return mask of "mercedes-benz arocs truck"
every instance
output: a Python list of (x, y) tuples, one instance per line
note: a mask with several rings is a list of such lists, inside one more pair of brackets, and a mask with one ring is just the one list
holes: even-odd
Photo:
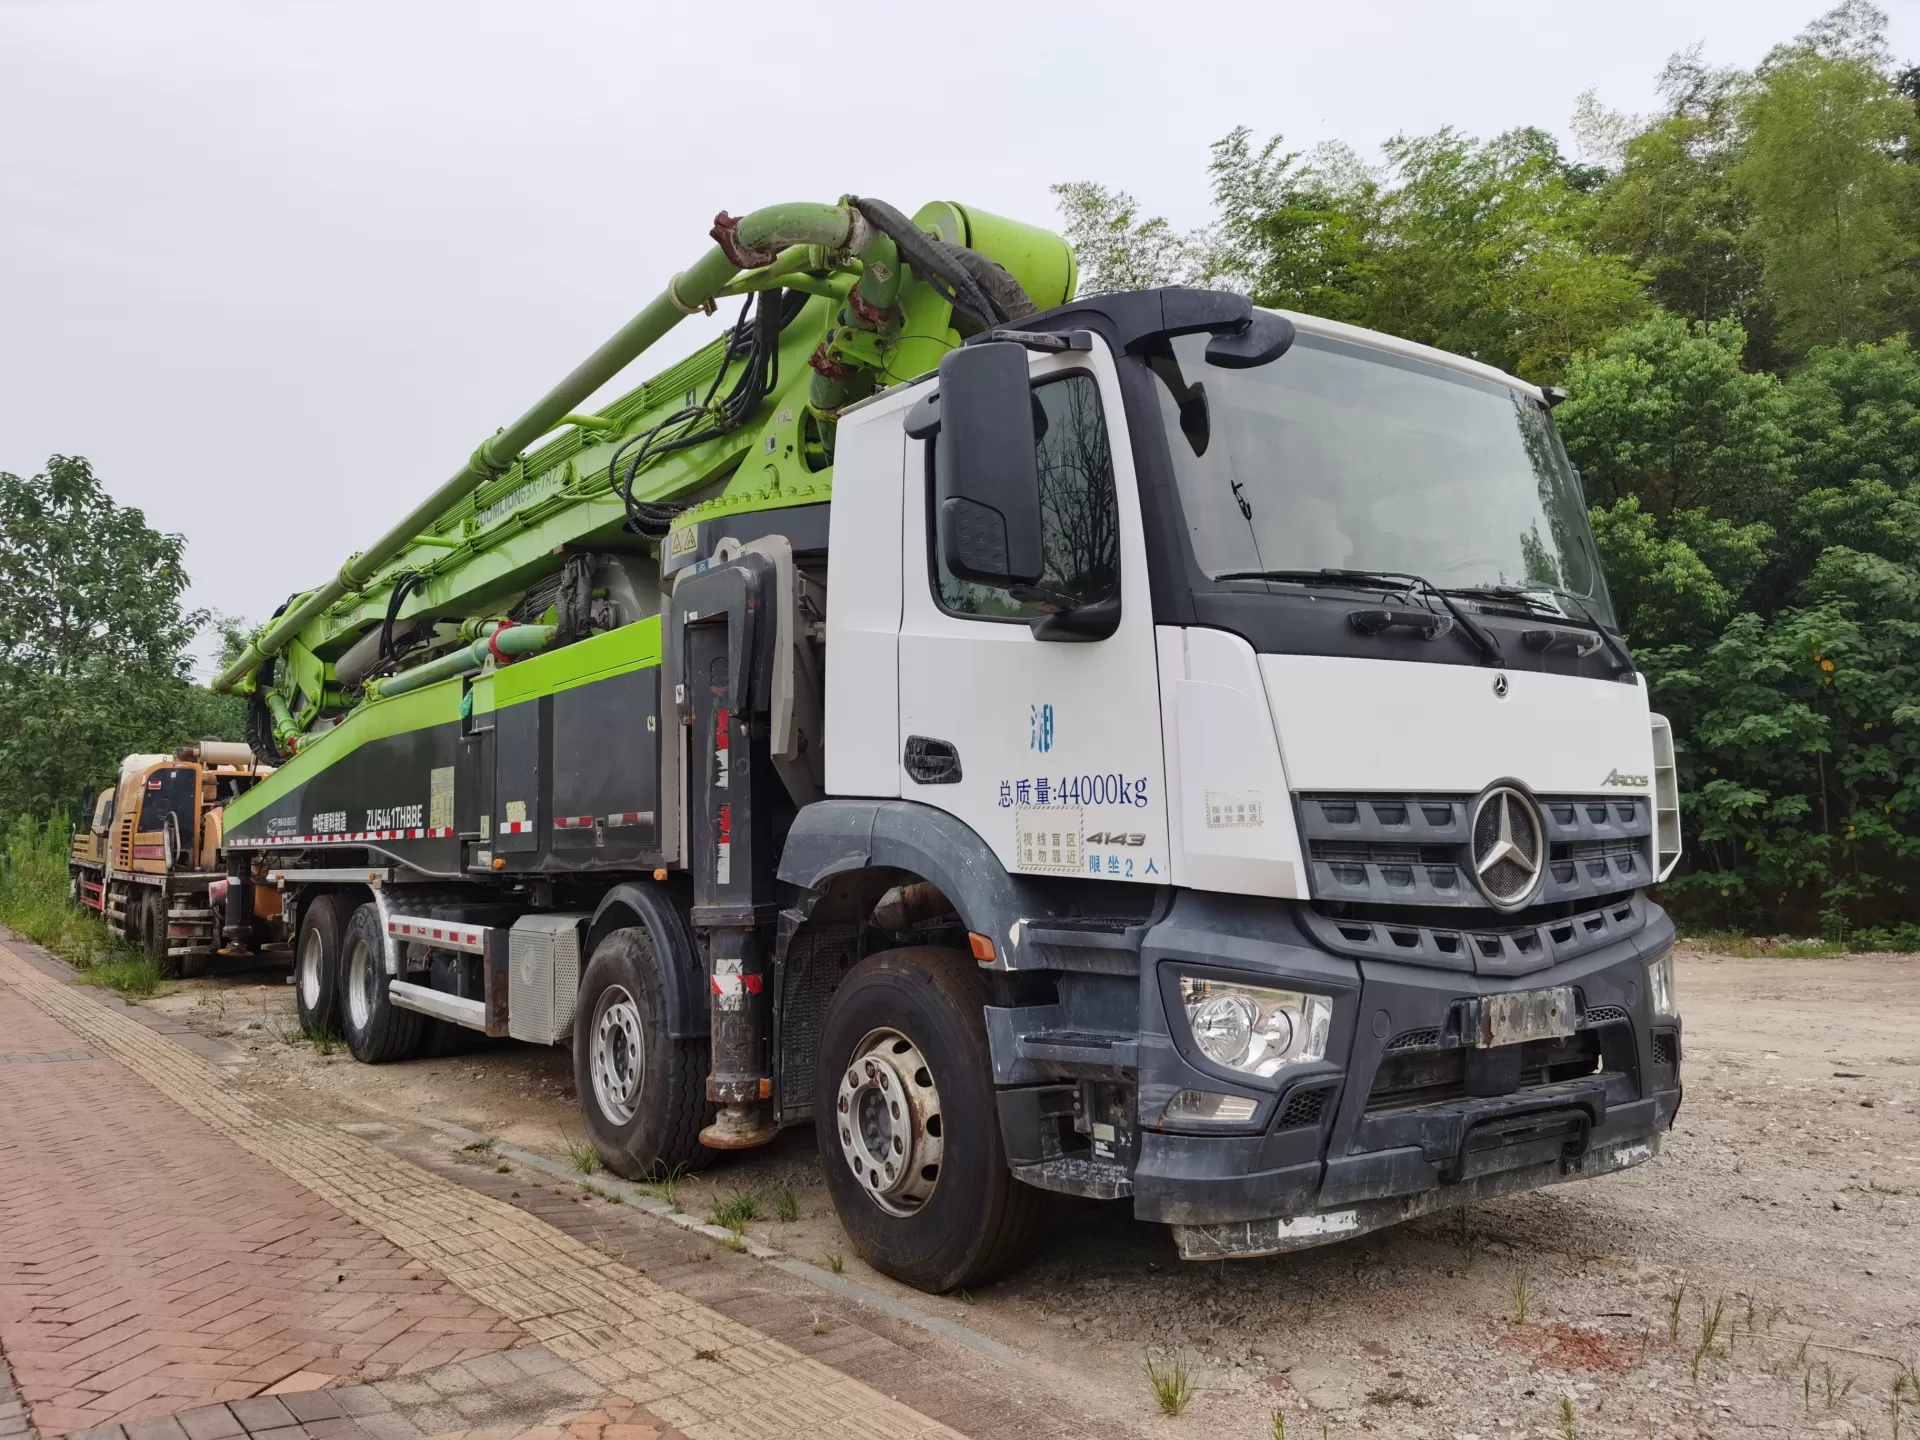
[[(975, 1282), (1017, 1259), (1048, 1190), (1111, 1200), (1172, 1228), (1185, 1257), (1250, 1256), (1336, 1240), (1464, 1201), (1627, 1168), (1654, 1155), (1681, 1099), (1671, 925), (1647, 891), (1680, 857), (1671, 743), (1615, 626), (1582, 498), (1541, 389), (1468, 359), (1200, 288), (1076, 297), (1073, 255), (1056, 236), (955, 203), (902, 212), (852, 197), (716, 219), (714, 248), (586, 363), (323, 587), (293, 598), (218, 682), (251, 695), (254, 743), (276, 772), (226, 808), (227, 903), (245, 924), (256, 886), (281, 891), (303, 1015), (339, 1027), (361, 1061), (402, 1059), (454, 1026), (572, 1048), (584, 1126), (611, 1170), (645, 1176), (812, 1123), (836, 1210), (859, 1253), (888, 1274), (935, 1291)], [(744, 302), (725, 336), (594, 414), (580, 407), (682, 315)]]

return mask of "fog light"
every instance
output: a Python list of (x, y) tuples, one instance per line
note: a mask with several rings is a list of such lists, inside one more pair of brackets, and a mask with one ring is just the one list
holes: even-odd
[(1669, 949), (1647, 964), (1648, 993), (1653, 1013), (1658, 1017), (1676, 1018), (1678, 1014), (1673, 952)]
[(1248, 1097), (1186, 1089), (1177, 1092), (1167, 1104), (1163, 1118), (1169, 1122), (1235, 1124), (1250, 1121), (1258, 1107), (1258, 1100)]

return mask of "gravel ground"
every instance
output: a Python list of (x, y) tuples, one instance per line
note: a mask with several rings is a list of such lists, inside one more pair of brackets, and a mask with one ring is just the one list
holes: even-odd
[[(1920, 956), (1737, 959), (1694, 948), (1679, 969), (1687, 1027), (1686, 1102), (1662, 1158), (1634, 1172), (1511, 1198), (1290, 1257), (1219, 1264), (1182, 1264), (1163, 1229), (1132, 1222), (1123, 1206), (1060, 1200), (1035, 1263), (979, 1293), (922, 1302), (1032, 1357), (1091, 1416), (1169, 1436), (1325, 1437), (1367, 1433), (1410, 1437), (1920, 1435), (1920, 1238), (1913, 1232), (1920, 1175)], [(150, 1002), (242, 1047), (245, 1083), (298, 1089), (348, 1120), (372, 1115), (404, 1125), (432, 1115), (565, 1162), (581, 1141), (568, 1056), (502, 1042), (456, 1057), (371, 1069), (302, 1041), (292, 1023), (291, 989), (276, 975), (257, 973), (183, 983)], [(682, 1184), (677, 1203), (697, 1216), (736, 1194), (756, 1197), (750, 1236), (902, 1295), (850, 1254), (819, 1180), (810, 1131), (796, 1131)], [(1159, 1416), (1144, 1370), (1149, 1352), (1161, 1367), (1184, 1366), (1195, 1395), (1178, 1419)]]

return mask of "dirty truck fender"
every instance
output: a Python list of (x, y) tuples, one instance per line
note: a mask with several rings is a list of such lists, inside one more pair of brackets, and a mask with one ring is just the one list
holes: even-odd
[(614, 887), (601, 899), (588, 928), (586, 946), (581, 957), (583, 970), (600, 940), (611, 931), (638, 925), (648, 932), (661, 962), (660, 971), (667, 1002), (668, 1034), (674, 1039), (706, 1037), (710, 1031), (706, 976), (685, 913), (665, 886), (627, 882)]

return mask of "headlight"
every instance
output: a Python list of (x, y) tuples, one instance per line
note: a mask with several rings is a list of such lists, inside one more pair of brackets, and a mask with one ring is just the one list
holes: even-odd
[(1332, 1011), (1331, 997), (1184, 976), (1180, 981), (1180, 995), (1194, 1039), (1204, 1057), (1221, 1066), (1258, 1077), (1271, 1077), (1287, 1066), (1325, 1058)]
[(1647, 964), (1648, 993), (1654, 1015), (1674, 1019), (1678, 1014), (1673, 952), (1669, 949)]

